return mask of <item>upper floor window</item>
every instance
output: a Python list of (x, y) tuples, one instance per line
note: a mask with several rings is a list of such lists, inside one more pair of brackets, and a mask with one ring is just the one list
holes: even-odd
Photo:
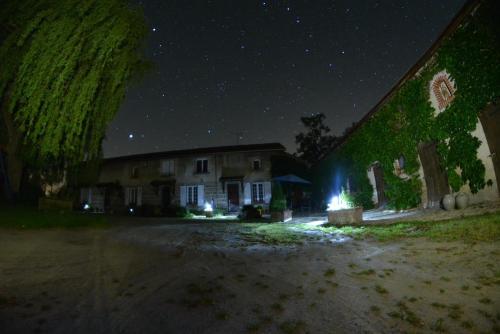
[(208, 173), (208, 159), (198, 159), (196, 162), (196, 173)]
[(260, 159), (257, 159), (253, 160), (253, 165), (252, 163), (253, 169), (254, 170), (260, 170), (261, 168), (261, 161)]
[(165, 176), (174, 175), (175, 171), (174, 166), (174, 160), (163, 160), (161, 163), (161, 174)]
[(130, 177), (133, 178), (138, 178), (139, 174), (139, 170), (138, 166), (133, 166), (130, 171)]
[(252, 186), (252, 202), (255, 203), (263, 203), (264, 201), (264, 188), (263, 183), (253, 183)]

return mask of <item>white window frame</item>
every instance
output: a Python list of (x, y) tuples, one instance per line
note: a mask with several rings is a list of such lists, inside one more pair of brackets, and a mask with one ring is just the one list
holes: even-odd
[(142, 192), (140, 188), (138, 187), (127, 187), (126, 190), (127, 191), (126, 198), (126, 205), (141, 206), (142, 204), (142, 200), (141, 195), (142, 197)]
[(259, 204), (263, 204), (264, 202), (264, 184), (263, 182), (260, 182), (256, 183), (252, 183), (251, 188), (251, 195), (252, 203)]
[[(195, 163), (195, 170), (196, 174), (205, 174), (209, 173), (208, 162), (208, 158), (198, 158)], [(201, 161), (201, 170), (198, 170), (198, 162)]]
[(171, 176), (175, 175), (175, 161), (172, 159), (164, 159), (166, 160), (162, 160), (160, 166), (160, 172), (162, 176)]
[(189, 205), (198, 205), (198, 185), (194, 185), (190, 186), (186, 186), (186, 204)]

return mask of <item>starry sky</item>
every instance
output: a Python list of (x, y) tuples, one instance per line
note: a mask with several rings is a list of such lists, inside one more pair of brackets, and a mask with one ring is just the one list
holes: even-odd
[(339, 1), (305, 0), (301, 1), (205, 0), (182, 1), (178, 0), (136, 0), (132, 3), (143, 7), (149, 31), (145, 47), (146, 57), (154, 63), (154, 67), (141, 82), (130, 87), (121, 108), (108, 129), (103, 149), (105, 157), (209, 146), (280, 142), (293, 154), (295, 150), (295, 135), (303, 130), (299, 117), (324, 112), (327, 124), (337, 136), (370, 110), (423, 54), (463, 5), (464, 0), (406, 0), (383, 1), (347, 0)]

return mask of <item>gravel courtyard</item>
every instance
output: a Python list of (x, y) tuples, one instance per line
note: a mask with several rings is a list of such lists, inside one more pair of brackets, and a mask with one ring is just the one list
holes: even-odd
[(301, 244), (272, 245), (247, 238), (247, 226), (235, 223), (192, 223), (139, 219), (105, 229), (0, 230), (0, 328), (2, 333), (289, 333), (366, 333), (417, 332), (481, 333), (500, 331), (500, 246), (498, 242), (465, 243), (461, 242), (437, 242), (419, 238), (388, 242), (369, 240), (355, 240), (341, 236), (294, 228), (293, 224), (286, 225), (302, 240)]

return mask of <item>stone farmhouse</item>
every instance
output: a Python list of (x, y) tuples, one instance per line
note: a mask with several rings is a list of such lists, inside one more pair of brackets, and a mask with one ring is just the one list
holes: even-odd
[[(335, 182), (355, 194), (372, 188), (371, 200), (377, 207), (384, 207), (391, 199), (394, 203), (402, 192), (393, 190), (400, 186), (421, 194), (417, 204), (426, 208), (438, 207), (444, 195), (458, 191), (468, 193), (471, 203), (498, 200), (500, 188), (499, 180), (500, 176), (500, 80), (498, 72), (500, 64), (498, 21), (489, 20), (488, 16), (498, 15), (498, 5), (493, 1), (468, 1), (430, 48), (418, 61), (374, 107), (344, 135), (328, 157), (318, 167), (322, 174), (321, 184), (327, 184), (331, 188), (322, 190), (324, 198), (331, 191)], [(475, 177), (474, 173), (483, 175), (478, 183), (483, 185), (471, 191), (470, 176)], [(460, 189), (452, 189), (450, 175), (461, 182)], [(407, 167), (410, 158), (416, 161), (416, 169), (409, 174)], [(475, 158), (471, 160), (467, 153), (472, 151), (467, 143), (474, 143)], [(350, 167), (343, 170), (338, 167), (341, 161), (348, 161)], [(478, 173), (465, 169), (475, 167)], [(388, 184), (389, 176), (392, 181), (392, 190)], [(363, 187), (366, 179), (371, 187)], [(353, 171), (357, 169), (361, 171), (356, 176)], [(469, 172), (468, 179), (464, 179), (465, 172)], [(413, 96), (407, 92), (416, 92)], [(471, 106), (478, 106), (474, 111)], [(411, 87), (422, 87), (417, 90)], [(409, 141), (413, 144), (405, 146)], [(411, 188), (415, 184), (417, 189)]]
[(268, 208), (271, 197), (271, 170), (272, 158), (276, 156), (286, 156), (285, 147), (278, 143), (261, 144), (200, 148), (124, 156), (104, 159), (96, 185), (80, 188), (80, 203), (89, 205), (93, 210), (103, 212), (117, 212), (124, 211), (128, 208), (152, 207), (158, 210), (172, 206), (179, 206), (202, 210), (206, 202), (216, 208), (231, 212), (237, 212), (245, 205), (261, 205), (264, 209)]

